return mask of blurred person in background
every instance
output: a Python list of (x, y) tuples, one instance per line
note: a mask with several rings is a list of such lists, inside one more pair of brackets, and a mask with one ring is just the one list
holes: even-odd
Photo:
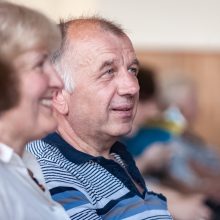
[(170, 143), (170, 148), (172, 151), (172, 157), (169, 166), (169, 177), (168, 184), (176, 187), (180, 190), (186, 193), (195, 192), (201, 193), (205, 196), (206, 204), (214, 210), (214, 215), (213, 219), (220, 219), (220, 188), (219, 184), (220, 178), (220, 157), (219, 152), (214, 149), (214, 147), (210, 146), (199, 136), (194, 132), (193, 127), (198, 111), (198, 102), (196, 86), (194, 82), (188, 78), (185, 77), (181, 74), (172, 74), (168, 77), (162, 77), (160, 85), (160, 103), (166, 107), (163, 115), (164, 127), (162, 124), (162, 127), (173, 135), (173, 139)]
[[(147, 185), (151, 184), (152, 189), (162, 192), (168, 199), (168, 206), (175, 219), (181, 220), (196, 219), (203, 217), (206, 219), (211, 219), (212, 212), (205, 203), (207, 196), (204, 191), (193, 189), (189, 190), (187, 194), (180, 187), (176, 187), (176, 180), (174, 185), (173, 182), (173, 178), (170, 179), (172, 172), (172, 166), (176, 166), (180, 167), (183, 163), (177, 152), (173, 149), (173, 145), (179, 137), (181, 133), (180, 131), (186, 126), (186, 120), (178, 108), (179, 107), (172, 102), (173, 105), (167, 105), (162, 98), (171, 88), (173, 96), (178, 96), (177, 100), (180, 104), (181, 99), (180, 95), (191, 94), (184, 90), (187, 88), (180, 88), (182, 92), (178, 91), (174, 91), (171, 87), (167, 88), (167, 92), (163, 90), (162, 97), (160, 95), (161, 91), (156, 73), (153, 69), (142, 67), (139, 72), (138, 77), (140, 88), (140, 97), (137, 110), (137, 114), (134, 120), (132, 131), (126, 136), (122, 138), (122, 142), (127, 146), (129, 150), (135, 158), (137, 165), (146, 178)], [(168, 179), (172, 185), (168, 185), (163, 182)], [(185, 110), (188, 114), (185, 115), (192, 116), (189, 111)], [(181, 143), (179, 152), (184, 147)], [(172, 110), (172, 115), (171, 114), (167, 109)], [(184, 97), (184, 102), (189, 101)], [(194, 100), (196, 97), (190, 97)], [(174, 157), (175, 159), (175, 163), (173, 163)], [(190, 106), (195, 111), (196, 110), (191, 106)], [(149, 178), (150, 175), (153, 179)], [(169, 118), (166, 116), (172, 116)]]
[(160, 98), (159, 102), (165, 107), (165, 111), (163, 112), (162, 123), (154, 123), (158, 126), (172, 134), (172, 142), (171, 146), (173, 154), (172, 163), (170, 166), (170, 174), (178, 181), (183, 182), (187, 190), (199, 190), (197, 189), (206, 190), (202, 187), (198, 188), (201, 184), (201, 180), (203, 180), (203, 176), (208, 175), (209, 177), (218, 178), (220, 174), (220, 158), (217, 152), (211, 149), (193, 130), (193, 124), (196, 118), (198, 111), (197, 95), (196, 86), (192, 81), (181, 75), (175, 74), (161, 80), (160, 87)]
[(59, 73), (64, 78), (65, 88), (54, 97), (53, 102), (58, 122), (58, 131), (42, 139), (28, 144), (28, 148), (37, 158), (42, 168), (47, 184), (54, 199), (62, 204), (67, 211), (71, 219), (78, 219), (82, 220), (95, 219), (159, 219), (162, 215), (165, 220), (172, 219), (167, 209), (166, 199), (161, 195), (148, 191), (143, 179), (131, 156), (123, 145), (117, 141), (121, 135), (128, 133), (131, 129), (138, 101), (139, 87), (137, 77), (139, 65), (132, 43), (121, 27), (105, 19), (97, 17), (83, 17), (67, 21), (60, 24), (63, 35), (63, 45), (53, 56), (53, 62)]
[(0, 2), (0, 56), (3, 64), (0, 65), (0, 87), (1, 91), (0, 110), (0, 208), (0, 219), (5, 220), (45, 220), (54, 219), (61, 220), (69, 219), (62, 206), (52, 200), (47, 190), (45, 189), (43, 177), (38, 164), (34, 157), (25, 151), (25, 145), (27, 142), (44, 136), (55, 129), (57, 124), (55, 119), (52, 114), (52, 107), (51, 105), (53, 94), (62, 89), (63, 83), (52, 67), (48, 56), (55, 48), (59, 46), (61, 38), (60, 33), (55, 24), (42, 14), (38, 12), (28, 8), (10, 3)]

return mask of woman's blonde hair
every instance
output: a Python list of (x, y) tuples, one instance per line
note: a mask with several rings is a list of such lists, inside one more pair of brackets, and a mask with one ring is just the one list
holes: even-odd
[(0, 2), (0, 57), (9, 63), (16, 57), (20, 54), (29, 50), (42, 48), (47, 50), (51, 52), (56, 49), (60, 46), (61, 39), (61, 35), (59, 30), (55, 23), (39, 12), (29, 8), (11, 3), (5, 2)]

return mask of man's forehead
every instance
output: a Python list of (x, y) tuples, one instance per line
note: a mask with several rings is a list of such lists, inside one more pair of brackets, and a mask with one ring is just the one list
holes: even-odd
[(114, 38), (117, 42), (117, 40), (119, 41), (123, 39), (123, 40), (131, 43), (129, 37), (125, 34), (116, 34), (112, 32), (109, 30), (105, 30), (98, 26), (85, 23), (77, 28), (78, 27), (70, 28), (68, 30), (68, 37), (71, 41), (80, 42), (85, 41), (83, 42), (90, 41), (98, 41), (103, 40), (109, 38)]
[(78, 52), (81, 50), (84, 50), (92, 52), (101, 52), (99, 51), (108, 52), (115, 52), (116, 50), (120, 50), (124, 52), (131, 53), (135, 53), (133, 46), (129, 39), (129, 38), (122, 37), (116, 36), (112, 34), (107, 32), (108, 33), (97, 33), (91, 34), (93, 33), (88, 33), (84, 35), (81, 32), (81, 36), (76, 36), (71, 40), (74, 47), (77, 48)]
[[(71, 34), (71, 45), (73, 46), (73, 50), (75, 55), (75, 59), (77, 57), (83, 59), (86, 57), (88, 58), (94, 58), (94, 56), (97, 58), (103, 55), (108, 62), (113, 62), (113, 59), (117, 59), (116, 55), (117, 56), (119, 57), (121, 56), (125, 56), (132, 60), (136, 58), (136, 55), (131, 42), (127, 35), (116, 35), (113, 33), (99, 29), (86, 29), (81, 27), (80, 30), (74, 30)], [(81, 57), (81, 56), (85, 56), (85, 57)]]

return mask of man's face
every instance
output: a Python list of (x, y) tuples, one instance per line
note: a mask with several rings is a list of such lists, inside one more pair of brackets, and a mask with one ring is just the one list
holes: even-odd
[(138, 72), (138, 62), (134, 50), (130, 41), (127, 37), (119, 37), (107, 32), (103, 32), (101, 33), (94, 33), (93, 36), (75, 41), (74, 46), (74, 53), (71, 64), (75, 86), (74, 90), (69, 96), (68, 102), (69, 108), (68, 119), (71, 126), (76, 133), (83, 138), (95, 137), (100, 138), (118, 137), (127, 133), (131, 130), (133, 119), (135, 115), (139, 93), (139, 85), (136, 77)]

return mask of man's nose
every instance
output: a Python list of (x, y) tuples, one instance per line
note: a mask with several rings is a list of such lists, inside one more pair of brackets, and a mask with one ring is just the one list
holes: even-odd
[(136, 75), (133, 74), (128, 71), (124, 71), (123, 73), (119, 74), (118, 85), (118, 94), (121, 95), (129, 95), (133, 96), (137, 94), (139, 91), (139, 86), (138, 81)]

